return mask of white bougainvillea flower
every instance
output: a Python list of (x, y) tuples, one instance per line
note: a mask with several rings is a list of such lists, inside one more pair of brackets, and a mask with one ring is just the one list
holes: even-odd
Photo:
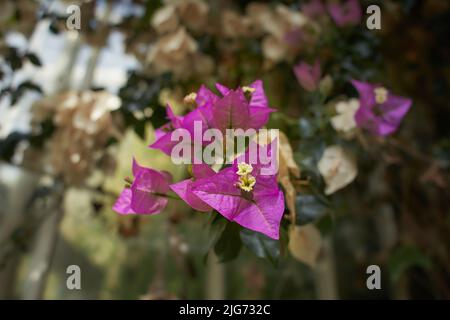
[(342, 147), (338, 145), (334, 145), (326, 148), (318, 164), (318, 169), (325, 181), (326, 185), (325, 194), (329, 195), (346, 186), (352, 182), (357, 175), (357, 168), (355, 159), (353, 155)]
[(353, 98), (348, 100), (338, 102), (335, 106), (335, 108), (337, 115), (331, 118), (331, 123), (333, 127), (336, 131), (341, 132), (346, 134), (350, 134), (356, 127), (355, 114), (358, 109), (360, 105), (358, 99)]

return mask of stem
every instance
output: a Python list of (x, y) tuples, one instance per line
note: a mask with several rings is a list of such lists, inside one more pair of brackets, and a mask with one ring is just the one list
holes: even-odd
[[(120, 195), (113, 192), (104, 190), (100, 190), (87, 186), (83, 186), (82, 189), (85, 189), (90, 191), (95, 192), (99, 194), (106, 195), (115, 198), (116, 198)], [(157, 193), (156, 192), (152, 193), (149, 193), (156, 196), (158, 196), (176, 200), (180, 200), (182, 199), (177, 196), (168, 194), (161, 193)]]
[(388, 144), (398, 149), (412, 157), (418, 160), (427, 163), (427, 162), (434, 163), (432, 162), (439, 163), (439, 161), (428, 155), (423, 153), (416, 149), (409, 147), (408, 144), (394, 138), (392, 138), (388, 140)]
[(206, 290), (205, 294), (207, 300), (221, 300), (225, 299), (225, 267), (219, 260), (213, 249), (211, 249), (208, 255), (206, 275)]

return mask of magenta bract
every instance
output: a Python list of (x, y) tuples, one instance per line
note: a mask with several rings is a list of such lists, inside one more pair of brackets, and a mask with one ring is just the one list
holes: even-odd
[(402, 120), (410, 109), (412, 103), (411, 99), (391, 94), (387, 89), (379, 85), (362, 82), (353, 80), (352, 83), (359, 93), (360, 102), (360, 106), (355, 115), (355, 119), (357, 126), (363, 128), (376, 135), (381, 136), (386, 136), (395, 132), (398, 128)]
[(115, 211), (121, 214), (156, 214), (161, 212), (166, 206), (168, 201), (165, 195), (169, 190), (169, 185), (171, 182), (172, 178), (170, 174), (166, 172), (161, 172), (150, 168), (142, 167), (133, 159), (133, 170), (134, 180), (130, 188), (125, 188), (120, 195), (113, 207)]
[(294, 72), (297, 79), (299, 83), (305, 90), (309, 91), (313, 91), (317, 89), (321, 76), (321, 68), (319, 60), (316, 60), (314, 64), (310, 65), (303, 61), (298, 64), (294, 68)]
[(279, 187), (276, 174), (270, 175), (262, 175), (260, 170), (262, 165), (258, 162), (252, 166), (251, 176), (255, 181), (254, 185), (250, 191), (246, 191), (238, 186), (240, 177), (237, 172), (241, 159), (248, 159), (248, 154), (237, 159), (231, 167), (226, 168), (211, 176), (198, 180), (192, 184), (191, 189), (196, 196), (214, 209), (230, 221), (234, 221), (244, 227), (264, 234), (274, 239), (278, 239), (280, 223), (284, 212), (284, 197), (283, 193)]
[(340, 3), (332, 2), (328, 4), (327, 8), (330, 15), (334, 22), (340, 27), (359, 24), (362, 18), (362, 9), (360, 4), (358, 0), (346, 0)]

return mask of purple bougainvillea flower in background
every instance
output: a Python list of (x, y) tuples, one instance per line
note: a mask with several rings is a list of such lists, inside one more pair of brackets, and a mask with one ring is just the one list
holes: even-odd
[(317, 89), (320, 80), (321, 74), (321, 68), (319, 60), (316, 60), (314, 64), (310, 65), (303, 61), (298, 64), (294, 67), (294, 72), (297, 79), (299, 83), (305, 90), (309, 91), (313, 91)]
[(304, 4), (302, 4), (301, 9), (303, 13), (307, 16), (311, 18), (315, 18), (323, 15), (326, 13), (326, 9), (324, 5), (321, 0), (312, 0)]
[(252, 164), (240, 161), (244, 158), (238, 158), (231, 167), (226, 168), (211, 176), (197, 180), (192, 185), (192, 192), (200, 199), (206, 203), (230, 221), (234, 221), (244, 227), (264, 234), (273, 239), (279, 239), (279, 229), (284, 210), (284, 196), (278, 185), (276, 174), (270, 175), (261, 175), (261, 167), (260, 163)]
[(286, 32), (284, 36), (283, 35), (283, 40), (288, 44), (293, 47), (298, 46), (305, 37), (303, 30), (299, 28)]
[(196, 165), (195, 163), (192, 167), (192, 171), (194, 179), (187, 179), (174, 184), (170, 185), (170, 188), (182, 199), (189, 205), (194, 209), (201, 212), (207, 212), (213, 209), (207, 204), (195, 195), (192, 191), (192, 186), (196, 180), (211, 177), (217, 173), (206, 164), (202, 164)]
[(352, 84), (358, 90), (360, 101), (360, 106), (355, 115), (355, 120), (358, 127), (364, 128), (373, 134), (381, 136), (386, 136), (395, 132), (398, 128), (402, 120), (411, 107), (412, 101), (411, 99), (394, 95), (385, 88), (383, 86), (352, 80)]
[(329, 14), (335, 23), (340, 27), (354, 25), (361, 23), (362, 17), (362, 9), (360, 4), (358, 0), (345, 0), (341, 2), (333, 2), (329, 3), (327, 7)]
[(134, 180), (129, 188), (124, 189), (115, 203), (112, 209), (121, 214), (156, 214), (161, 212), (166, 207), (168, 200), (166, 195), (169, 190), (169, 184), (171, 183), (172, 179), (171, 175), (164, 171), (161, 172), (150, 168), (142, 167), (133, 159), (133, 165), (132, 169), (134, 177)]

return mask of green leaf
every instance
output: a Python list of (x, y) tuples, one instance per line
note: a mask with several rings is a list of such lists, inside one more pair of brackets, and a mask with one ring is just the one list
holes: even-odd
[(43, 93), (42, 89), (36, 84), (31, 81), (26, 81), (22, 83), (12, 92), (11, 97), (11, 105), (13, 105), (17, 103), (22, 96), (26, 91), (27, 90), (35, 91), (41, 94)]
[(321, 157), (326, 146), (326, 142), (318, 136), (315, 138), (302, 142), (301, 147), (295, 154), (295, 159), (296, 161), (302, 169), (303, 172), (306, 172), (313, 177), (315, 181), (319, 179), (320, 175), (317, 168), (317, 164)]
[(10, 161), (11, 159), (14, 155), (17, 145), (22, 141), (27, 139), (27, 135), (19, 132), (12, 132), (12, 133), (8, 135), (5, 139), (0, 139), (0, 159), (7, 160), (5, 161)]
[(22, 83), (17, 87), (17, 90), (30, 90), (35, 91), (42, 94), (43, 92), (39, 85), (31, 81), (26, 81)]
[(205, 251), (203, 254), (203, 262), (206, 266), (209, 254), (214, 246), (218, 241), (226, 227), (227, 220), (217, 213), (218, 212), (213, 211), (209, 217), (207, 224), (209, 225), (208, 232), (208, 237), (207, 244), (205, 247)]
[(141, 139), (145, 140), (146, 138), (146, 123), (147, 122), (143, 121), (136, 120), (134, 127), (134, 131)]
[(55, 126), (52, 120), (53, 119), (46, 119), (46, 120), (40, 123), (39, 126), (39, 131), (38, 129), (39, 134), (35, 135), (31, 135), (29, 139), (31, 145), (37, 148), (42, 148), (45, 142), (53, 133), (55, 129)]
[(261, 258), (267, 258), (272, 264), (276, 266), (280, 255), (280, 241), (276, 240), (270, 238), (261, 233), (257, 232), (247, 229), (243, 229), (240, 233), (241, 240), (245, 246), (257, 256)]
[(296, 225), (304, 225), (315, 221), (321, 218), (329, 212), (329, 207), (324, 201), (320, 199), (316, 196), (312, 194), (301, 194), (296, 197)]
[(219, 259), (220, 262), (224, 262), (229, 261), (237, 257), (239, 254), (242, 244), (239, 234), (241, 228), (238, 224), (231, 222), (227, 222), (225, 228), (222, 233), (220, 237), (214, 246), (214, 250)]
[(211, 215), (208, 223), (209, 225), (209, 232), (208, 236), (209, 238), (207, 252), (209, 252), (211, 248), (215, 245), (225, 229), (227, 224), (227, 220), (221, 216), (221, 215), (214, 211)]
[(57, 22), (58, 21), (54, 20), (50, 23), (49, 28), (50, 32), (53, 34), (59, 34), (59, 29), (57, 23)]
[(14, 48), (9, 48), (9, 51), (6, 57), (6, 60), (9, 64), (13, 70), (13, 71), (17, 70), (21, 68), (23, 64), (22, 61), (22, 56), (20, 56), (18, 50)]
[(38, 66), (42, 66), (42, 64), (39, 58), (36, 54), (30, 52), (31, 53), (27, 53), (25, 56), (33, 65)]
[(319, 229), (320, 233), (324, 236), (331, 234), (334, 228), (335, 222), (334, 218), (331, 214), (327, 214), (329, 215), (326, 215), (320, 219), (315, 223), (316, 227)]
[(397, 248), (391, 255), (388, 264), (391, 278), (394, 283), (399, 280), (402, 274), (412, 267), (417, 266), (422, 268), (427, 269), (431, 268), (432, 264), (430, 259), (421, 252), (417, 247), (411, 246), (404, 246)]

